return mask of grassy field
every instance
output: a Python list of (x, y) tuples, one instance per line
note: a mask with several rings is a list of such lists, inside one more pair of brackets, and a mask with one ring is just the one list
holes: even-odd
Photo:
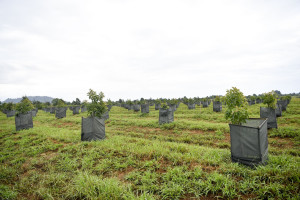
[[(269, 140), (269, 163), (265, 166), (260, 166), (253, 168), (230, 162), (230, 138), (228, 122), (224, 121), (224, 105), (222, 113), (216, 113), (212, 111), (212, 104), (207, 108), (199, 108), (197, 105), (195, 110), (188, 110), (187, 106), (182, 103), (174, 115), (175, 119), (174, 123), (162, 125), (158, 125), (158, 112), (151, 105), (149, 114), (145, 115), (114, 106), (110, 112), (110, 119), (106, 121), (106, 140), (94, 142), (81, 142), (81, 116), (87, 117), (85, 112), (74, 116), (68, 109), (66, 118), (58, 119), (52, 114), (40, 110), (34, 120), (34, 129), (15, 132), (14, 118), (8, 118), (1, 112), (0, 117), (0, 199), (172, 199), (300, 199), (300, 99), (293, 98), (287, 109), (278, 120), (278, 130), (268, 130)], [(259, 105), (250, 106), (250, 117), (259, 117)]]

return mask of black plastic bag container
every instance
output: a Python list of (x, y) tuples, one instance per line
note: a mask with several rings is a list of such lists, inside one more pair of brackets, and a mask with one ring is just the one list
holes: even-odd
[(144, 113), (149, 113), (149, 104), (142, 104), (141, 107), (141, 112)]
[(96, 117), (92, 117), (84, 118), (82, 116), (82, 120), (81, 137), (81, 141), (88, 141), (97, 140), (101, 140), (105, 139), (105, 123), (104, 119), (100, 119)]
[(222, 103), (220, 102), (215, 102), (214, 100), (213, 105), (213, 111), (217, 112), (221, 112), (222, 110)]
[(174, 121), (174, 112), (171, 108), (167, 109), (164, 109), (160, 108), (159, 111), (159, 124), (170, 123)]
[(33, 125), (32, 114), (33, 113), (29, 112), (25, 114), (20, 114), (16, 115), (15, 120), (16, 131), (17, 131), (25, 129), (33, 128)]
[(229, 124), (230, 128), (231, 152), (231, 158), (233, 162), (236, 162), (251, 166), (262, 164), (266, 164), (268, 159), (268, 140), (267, 123), (267, 119), (259, 118), (257, 119), (249, 119), (241, 125), (237, 125)]
[(59, 119), (62, 118), (66, 117), (66, 113), (67, 109), (68, 108), (60, 107), (56, 109), (55, 117)]
[(260, 117), (263, 118), (267, 118), (267, 126), (268, 130), (270, 128), (277, 128), (277, 121), (276, 116), (275, 109), (272, 108), (260, 107)]

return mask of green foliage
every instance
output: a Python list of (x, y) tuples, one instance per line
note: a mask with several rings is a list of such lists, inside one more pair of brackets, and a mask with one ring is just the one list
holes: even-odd
[(0, 184), (0, 199), (4, 199), (8, 200), (12, 199), (16, 199), (17, 195), (17, 192), (14, 191), (9, 188), (8, 186)]
[(190, 104), (194, 104), (195, 103), (194, 99), (190, 98), (188, 100), (189, 105)]
[(157, 99), (155, 100), (154, 101), (155, 104), (160, 104), (161, 102), (161, 100), (159, 99)]
[(225, 96), (221, 96), (223, 97), (220, 97), (221, 102), (224, 103), (225, 103), (226, 96), (225, 98)]
[(227, 90), (227, 92), (225, 98), (226, 106), (227, 104), (227, 109), (225, 113), (225, 118), (230, 120), (232, 124), (239, 125), (247, 121), (245, 120), (249, 118), (247, 107), (248, 109), (248, 105), (247, 100), (241, 91), (235, 87), (231, 88), (233, 89)]
[(39, 101), (34, 101), (32, 102), (34, 106), (34, 107), (38, 109), (42, 109), (43, 108), (43, 104)]
[(54, 98), (56, 99), (53, 99), (51, 103), (52, 103), (53, 106), (57, 106), (59, 98)]
[(129, 105), (133, 105), (133, 103), (130, 99), (126, 101), (126, 104)]
[(14, 110), (15, 108), (15, 104), (14, 104), (11, 102), (4, 104), (4, 109), (10, 111)]
[(207, 97), (203, 98), (202, 99), (203, 102), (208, 102), (209, 98)]
[(278, 90), (273, 91), (279, 96), (281, 96), (282, 95), (280, 91)]
[(221, 102), (221, 100), (220, 96), (216, 96), (214, 100), (216, 102)]
[(141, 100), (139, 102), (140, 105), (142, 105), (146, 104), (146, 102), (142, 97)]
[(282, 96), (281, 95), (280, 100), (291, 100), (291, 96), (289, 95), (285, 95), (287, 96)]
[(74, 199), (104, 199), (102, 200), (108, 199), (106, 200), (113, 199), (132, 199), (134, 195), (131, 192), (128, 187), (127, 187), (123, 185), (116, 179), (104, 179), (100, 177), (88, 174), (89, 173), (79, 173), (75, 178), (73, 181), (74, 182), (75, 192), (78, 196)]
[(65, 107), (66, 106), (65, 102), (61, 99), (58, 99), (56, 106), (59, 107)]
[(257, 95), (256, 100), (262, 100), (262, 97), (258, 96)]
[(104, 96), (103, 92), (101, 92), (98, 94), (94, 91), (91, 88), (87, 94), (89, 98), (91, 101), (91, 103), (87, 105), (88, 114), (89, 116), (101, 118), (104, 113), (105, 113), (107, 109), (103, 100)]
[(292, 97), (290, 96), (292, 95), (284, 95), (286, 96), (282, 96), (281, 95), (280, 100), (285, 100), (290, 101)]
[(166, 110), (170, 108), (169, 107), (165, 102), (161, 104), (161, 108)]
[(276, 96), (277, 96), (275, 92), (274, 91), (270, 91), (272, 92), (264, 93), (262, 99), (263, 97), (263, 102), (265, 105), (266, 103), (268, 108), (272, 108), (275, 109), (276, 107), (276, 101), (277, 103)]
[(76, 100), (72, 102), (72, 105), (81, 105), (81, 102), (79, 98), (76, 98)]
[(113, 105), (113, 102), (109, 99), (108, 98), (107, 105)]
[(253, 101), (255, 101), (256, 100), (256, 96), (250, 96), (250, 100)]
[(174, 99), (169, 100), (168, 102), (172, 105), (176, 105), (178, 102), (178, 100), (173, 98)]
[(17, 104), (16, 107), (17, 114), (25, 114), (33, 109), (34, 107), (32, 103), (27, 97), (23, 97), (23, 98), (20, 103)]
[(87, 100), (85, 100), (82, 102), (82, 106), (87, 106), (88, 104)]
[(62, 107), (66, 105), (66, 102), (62, 99), (56, 98), (52, 100), (52, 105), (55, 106)]

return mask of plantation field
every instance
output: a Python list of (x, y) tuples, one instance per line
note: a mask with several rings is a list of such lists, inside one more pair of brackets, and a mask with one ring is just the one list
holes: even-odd
[[(269, 161), (267, 165), (253, 168), (231, 162), (230, 153), (230, 138), (228, 122), (224, 119), (225, 105), (221, 113), (212, 112), (212, 104), (207, 108), (201, 108), (197, 105), (195, 110), (188, 110), (187, 106), (181, 103), (174, 115), (174, 123), (159, 125), (158, 120), (158, 112), (151, 105), (150, 113), (145, 115), (119, 107), (112, 107), (109, 120), (106, 121), (106, 140), (94, 142), (81, 142), (81, 117), (86, 117), (88, 113), (82, 113), (75, 115), (68, 109), (66, 118), (56, 119), (54, 115), (40, 110), (34, 120), (34, 128), (16, 132), (14, 117), (8, 118), (1, 112), (0, 117), (0, 199), (172, 199), (300, 199), (300, 98), (293, 98), (282, 117), (278, 118), (278, 129), (268, 130), (269, 142)], [(264, 104), (257, 104), (249, 107), (250, 118), (259, 118), (259, 107)]]

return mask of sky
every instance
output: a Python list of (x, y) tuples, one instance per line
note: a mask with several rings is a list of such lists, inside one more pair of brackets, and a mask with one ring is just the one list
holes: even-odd
[(24, 96), (47, 96), (72, 101), (78, 98), (82, 100), (88, 99), (87, 94), (90, 88), (98, 92), (103, 91), (106, 100), (153, 98), (204, 97), (212, 95), (225, 95), (226, 91), (232, 87), (237, 87), (246, 95), (259, 94), (273, 90), (278, 90), (282, 93), (300, 92), (300, 0), (294, 0), (211, 0), (207, 1), (195, 0), (153, 0), (149, 1), (139, 0), (109, 0), (105, 1), (97, 0), (82, 1), (74, 0), (0, 0), (0, 101), (10, 98), (16, 98)]

